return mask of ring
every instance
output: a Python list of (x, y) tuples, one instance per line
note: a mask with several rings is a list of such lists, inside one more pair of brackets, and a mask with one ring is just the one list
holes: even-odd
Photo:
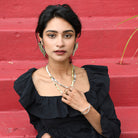
[(64, 92), (66, 95), (68, 91), (68, 89), (65, 89)]
[(69, 87), (69, 91), (72, 92), (73, 87)]

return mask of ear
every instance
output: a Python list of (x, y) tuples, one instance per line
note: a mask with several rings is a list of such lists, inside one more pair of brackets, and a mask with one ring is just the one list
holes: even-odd
[(42, 45), (43, 45), (43, 40), (39, 33), (38, 32), (38, 37)]
[(41, 42), (42, 38), (38, 32), (38, 39), (39, 37), (38, 41), (39, 39)]
[(79, 36), (79, 34), (78, 34), (75, 39), (75, 43), (78, 42)]
[(80, 36), (80, 35), (79, 33), (76, 37), (77, 40)]

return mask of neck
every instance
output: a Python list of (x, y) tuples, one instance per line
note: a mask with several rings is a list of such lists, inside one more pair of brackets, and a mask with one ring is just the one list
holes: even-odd
[(68, 62), (62, 63), (59, 62), (57, 63), (58, 62), (54, 63), (48, 62), (48, 68), (50, 72), (53, 76), (60, 77), (62, 77), (66, 75), (71, 75), (72, 73), (72, 64), (69, 63), (69, 60)]

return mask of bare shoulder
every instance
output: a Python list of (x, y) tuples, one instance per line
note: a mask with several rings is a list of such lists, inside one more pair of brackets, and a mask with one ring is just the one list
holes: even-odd
[(77, 76), (80, 77), (86, 77), (87, 79), (87, 74), (85, 69), (75, 66), (75, 71)]
[(49, 80), (49, 76), (47, 74), (45, 70), (45, 67), (40, 67), (42, 68), (37, 69), (32, 75), (33, 82), (36, 83), (37, 82), (38, 84), (38, 82), (43, 80), (44, 81)]
[(35, 88), (40, 96), (45, 96), (50, 95), (51, 90), (50, 92), (51, 88), (52, 90), (51, 86), (51, 81), (47, 73), (46, 72), (45, 67), (41, 67), (43, 68), (38, 69), (32, 74), (32, 78)]
[(90, 86), (87, 74), (86, 70), (82, 68), (78, 67), (75, 66), (76, 78), (76, 84), (75, 85), (77, 89), (83, 92), (87, 92), (90, 88)]

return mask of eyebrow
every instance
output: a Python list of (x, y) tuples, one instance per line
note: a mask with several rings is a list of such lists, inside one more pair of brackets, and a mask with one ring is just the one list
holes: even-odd
[[(75, 33), (74, 32), (73, 30), (66, 30), (64, 31), (62, 32), (64, 33), (71, 32)], [(49, 30), (45, 32), (51, 32), (58, 33), (58, 31), (53, 30)]]

